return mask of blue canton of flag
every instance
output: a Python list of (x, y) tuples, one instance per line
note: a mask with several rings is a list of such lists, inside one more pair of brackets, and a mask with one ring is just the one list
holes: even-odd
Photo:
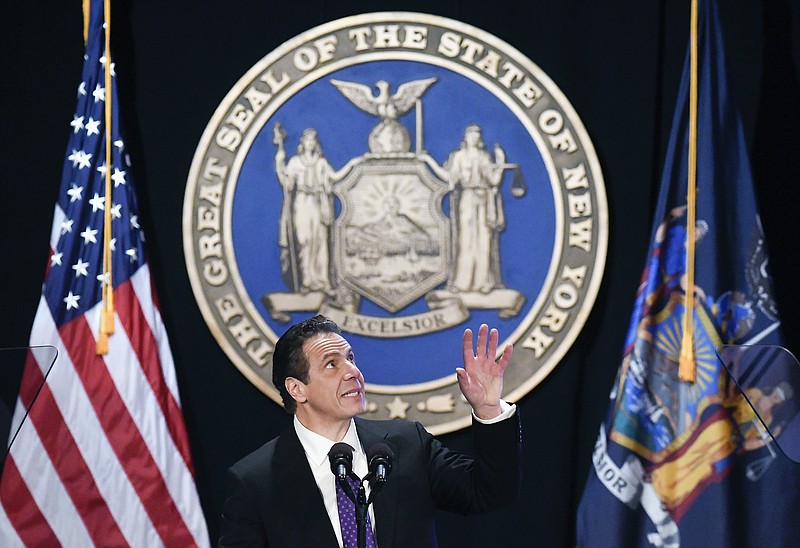
[[(753, 191), (751, 174), (739, 118), (727, 91), (722, 40), (715, 1), (699, 1), (699, 31), (696, 249), (693, 317), (696, 383), (683, 382), (678, 373), (687, 285), (686, 269), (688, 141), (690, 64), (687, 54), (662, 179), (649, 252), (624, 347), (622, 363), (611, 397), (609, 414), (595, 445), (592, 468), (578, 511), (578, 543), (582, 546), (786, 546), (796, 544), (800, 534), (797, 518), (800, 507), (800, 468), (773, 450), (770, 436), (752, 437), (741, 412), (742, 397), (715, 353), (722, 344), (780, 344), (779, 320), (767, 271), (767, 256)], [(795, 397), (788, 389), (781, 394), (786, 398)]]
[[(93, 545), (138, 546), (209, 546), (208, 535), (195, 484), (192, 463), (170, 348), (151, 282), (125, 145), (120, 133), (114, 64), (104, 55), (104, 1), (92, 0), (83, 70), (52, 229), (50, 255), (41, 298), (31, 333), (31, 345), (52, 344), (60, 354), (45, 384), (46, 366), (33, 355), (28, 356), (14, 414), (17, 425), (31, 404), (39, 386), (45, 383), (5, 462), (0, 487), (0, 546), (89, 546)], [(105, 212), (110, 212), (112, 231), (110, 240), (115, 332), (108, 338), (108, 352), (98, 356), (96, 350), (102, 305)], [(106, 101), (112, 105), (111, 163), (106, 165)], [(105, 68), (112, 72), (112, 89), (105, 89)], [(111, 196), (106, 196), (106, 173), (111, 176)]]
[[(118, 109), (112, 109), (112, 166), (105, 166), (105, 128), (104, 117), (105, 101), (104, 74), (105, 56), (91, 57), (92, 48), (88, 47), (85, 61), (83, 79), (78, 90), (78, 107), (71, 124), (72, 128), (56, 211), (57, 221), (53, 228), (58, 230), (50, 262), (50, 268), (44, 294), (57, 325), (61, 325), (88, 311), (100, 301), (103, 275), (103, 225), (105, 207), (110, 207), (114, 236), (111, 241), (113, 281), (115, 286), (129, 279), (144, 262), (143, 245), (144, 238), (138, 221), (136, 199), (128, 174), (129, 160), (118, 131), (119, 119)], [(111, 169), (112, 201), (108, 205), (105, 195), (105, 178), (107, 169)], [(102, 54), (102, 44), (99, 43), (95, 54)], [(110, 68), (114, 76), (114, 63)]]

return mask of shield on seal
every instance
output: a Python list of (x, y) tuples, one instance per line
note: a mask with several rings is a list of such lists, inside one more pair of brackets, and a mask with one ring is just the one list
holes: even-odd
[(341, 202), (342, 209), (334, 224), (333, 234), (337, 277), (344, 285), (374, 302), (389, 312), (395, 312), (418, 299), (447, 279), (450, 250), (450, 223), (442, 209), (442, 200), (448, 189), (447, 184), (432, 174), (422, 161), (411, 155), (401, 158), (372, 157), (365, 155), (364, 161), (355, 167), (334, 189)]

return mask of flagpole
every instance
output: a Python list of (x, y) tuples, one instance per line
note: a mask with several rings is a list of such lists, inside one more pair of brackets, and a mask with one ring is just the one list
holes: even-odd
[(689, 124), (688, 176), (687, 191), (686, 260), (686, 281), (682, 340), (679, 364), (679, 376), (681, 380), (694, 383), (696, 370), (694, 347), (694, 320), (693, 316), (695, 296), (694, 286), (696, 237), (695, 233), (696, 221), (696, 181), (697, 137), (698, 67), (698, 0), (691, 1), (690, 52)]

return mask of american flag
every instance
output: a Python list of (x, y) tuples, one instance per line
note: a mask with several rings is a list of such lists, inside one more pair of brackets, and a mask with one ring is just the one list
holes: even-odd
[[(83, 70), (51, 234), (49, 262), (30, 339), (31, 345), (50, 344), (58, 350), (58, 358), (5, 462), (0, 487), (0, 546), (69, 546), (209, 546), (209, 538), (194, 479), (191, 456), (169, 344), (151, 282), (125, 145), (119, 132), (116, 88), (105, 89), (105, 70), (108, 63), (114, 83), (114, 65), (105, 57), (103, 0), (92, 0)], [(115, 312), (115, 332), (108, 337), (108, 353), (98, 356), (96, 349), (102, 304), (104, 226), (107, 207), (111, 218), (111, 274)], [(24, 372), (13, 423), (19, 422), (50, 364), (30, 353)], [(106, 166), (104, 109), (107, 100), (112, 101), (112, 162)], [(112, 184), (110, 201), (106, 195), (105, 175), (109, 170)]]

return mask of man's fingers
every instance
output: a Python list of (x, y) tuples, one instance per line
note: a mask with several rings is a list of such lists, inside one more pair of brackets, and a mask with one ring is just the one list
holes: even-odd
[(492, 328), (490, 332), (489, 339), (489, 345), (487, 351), (487, 357), (493, 361), (495, 360), (497, 354), (497, 350), (499, 335), (497, 329)]
[(463, 338), (462, 352), (463, 356), (463, 362), (465, 365), (474, 359), (473, 338), (473, 334), (471, 329), (467, 328), (464, 333)]
[(495, 357), (487, 353), (487, 341), (489, 329), (487, 324), (482, 324), (479, 329), (476, 354), (478, 358), (488, 356), (492, 358)]
[(457, 377), (462, 393), (469, 387), (471, 383), (471, 379), (469, 375), (464, 368), (456, 368)]
[(504, 349), (499, 361), (500, 367), (504, 370), (510, 360), (513, 353), (513, 345), (508, 344)]

